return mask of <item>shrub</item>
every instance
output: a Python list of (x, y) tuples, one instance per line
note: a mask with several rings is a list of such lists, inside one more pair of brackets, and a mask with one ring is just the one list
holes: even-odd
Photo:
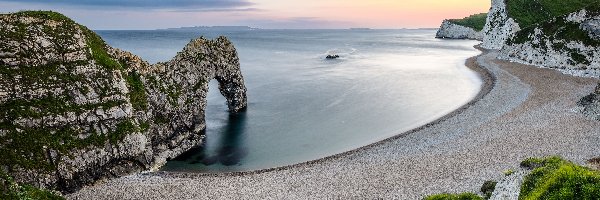
[(42, 190), (28, 185), (18, 185), (11, 177), (7, 175), (0, 169), (0, 199), (4, 199), (8, 200), (13, 199), (24, 199), (47, 200), (60, 200), (64, 199), (64, 198), (51, 192), (46, 190)]
[(515, 171), (511, 169), (507, 170), (506, 170), (503, 172), (505, 176), (509, 176), (515, 173)]
[(485, 200), (486, 199), (489, 199), (494, 191), (497, 184), (497, 182), (493, 181), (486, 181), (482, 186), (480, 190), (484, 195)]
[(558, 157), (550, 157), (543, 159), (531, 159), (524, 163), (530, 166), (537, 166), (530, 174), (526, 176), (521, 189), (519, 199), (529, 200), (532, 199), (583, 199), (600, 199), (600, 172), (591, 170), (587, 168), (573, 164)]
[(424, 200), (483, 200), (483, 198), (475, 194), (471, 193), (462, 193), (460, 194), (438, 194), (429, 196), (424, 198)]

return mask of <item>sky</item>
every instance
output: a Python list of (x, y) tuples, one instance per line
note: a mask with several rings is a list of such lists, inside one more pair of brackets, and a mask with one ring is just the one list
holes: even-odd
[(18, 0), (0, 0), (0, 12), (5, 13), (23, 10), (51, 10), (60, 12), (80, 23), (96, 30), (120, 30), (124, 29), (135, 30), (198, 26), (248, 26), (260, 28), (281, 29), (357, 28), (437, 28), (443, 19), (454, 18), (462, 18), (477, 13), (488, 12), (492, 0), (169, 0)]

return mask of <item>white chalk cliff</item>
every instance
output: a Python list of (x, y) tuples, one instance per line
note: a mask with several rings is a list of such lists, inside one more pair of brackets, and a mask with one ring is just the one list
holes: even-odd
[(453, 23), (449, 20), (444, 20), (441, 26), (438, 30), (436, 34), (436, 38), (451, 39), (465, 39), (482, 40), (483, 38), (482, 32), (481, 32), (469, 27), (467, 27)]

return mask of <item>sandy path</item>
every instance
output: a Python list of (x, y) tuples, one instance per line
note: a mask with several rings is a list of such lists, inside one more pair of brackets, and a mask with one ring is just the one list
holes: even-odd
[(496, 52), (490, 52), (477, 57), (477, 63), (490, 71), (497, 80), (488, 94), (471, 105), (428, 126), (407, 134), (354, 151), (322, 160), (281, 169), (257, 173), (214, 175), (187, 173), (155, 173), (135, 175), (112, 180), (89, 187), (67, 197), (74, 199), (343, 199), (352, 198), (419, 199), (430, 193), (477, 191), (484, 181), (501, 177), (504, 170), (518, 167), (519, 161), (531, 156), (559, 155), (580, 163), (589, 158), (600, 156), (600, 121), (593, 121), (574, 111), (578, 100), (593, 90), (597, 80), (573, 77), (551, 70), (495, 60)]

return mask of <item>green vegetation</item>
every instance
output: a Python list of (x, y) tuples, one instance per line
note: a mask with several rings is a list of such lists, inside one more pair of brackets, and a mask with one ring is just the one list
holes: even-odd
[(534, 167), (536, 168), (526, 177), (522, 186), (519, 199), (529, 200), (546, 199), (550, 200), (555, 199), (600, 199), (600, 172), (589, 169), (585, 167), (579, 166), (558, 157), (549, 157), (544, 159), (529, 159), (520, 164), (523, 166)]
[(600, 0), (567, 0), (569, 1), (561, 0), (507, 0), (507, 10), (510, 17), (514, 18), (521, 28), (526, 28), (534, 25), (538, 23), (547, 21), (553, 18), (577, 11), (587, 6), (596, 6), (600, 4)]
[[(565, 40), (565, 42), (574, 41), (580, 41), (587, 45), (594, 46), (600, 45), (600, 41), (590, 37), (587, 32), (579, 28), (579, 24), (567, 21), (561, 18), (556, 18), (558, 19), (546, 20), (542, 22), (535, 27), (526, 27), (519, 31), (513, 39), (509, 41), (509, 44), (514, 43), (521, 44), (529, 40), (529, 36), (534, 33), (534, 30), (536, 27), (542, 30), (543, 34), (549, 38), (547, 39), (560, 40)], [(564, 44), (555, 44), (555, 48), (558, 47), (563, 47), (564, 49)], [(594, 7), (593, 10), (600, 10), (600, 9)]]
[(462, 19), (450, 19), (449, 21), (455, 24), (463, 26), (472, 28), (477, 31), (479, 31), (483, 30), (485, 23), (486, 23), (487, 13), (482, 13), (478, 14), (475, 14), (468, 17), (466, 17)]
[[(70, 150), (91, 146), (102, 146), (109, 142), (114, 144), (123, 139), (127, 134), (148, 129), (149, 123), (137, 125), (133, 119), (124, 119), (114, 122), (117, 127), (107, 133), (99, 133), (94, 131), (95, 124), (91, 123), (83, 125), (64, 124), (52, 125), (46, 124), (57, 116), (65, 118), (76, 117), (90, 111), (94, 112), (98, 108), (108, 109), (126, 104), (124, 100), (115, 100), (98, 103), (78, 104), (74, 102), (74, 97), (69, 91), (53, 94), (56, 88), (72, 88), (85, 94), (94, 90), (102, 98), (120, 93), (108, 84), (113, 81), (112, 72), (117, 69), (123, 74), (130, 90), (129, 98), (135, 110), (147, 110), (148, 103), (143, 82), (139, 74), (135, 71), (128, 73), (124, 72), (127, 66), (116, 61), (107, 53), (107, 45), (97, 34), (63, 15), (52, 11), (24, 11), (1, 16), (10, 18), (29, 17), (40, 19), (29, 24), (22, 23), (18, 20), (7, 21), (17, 27), (12, 30), (1, 30), (0, 38), (8, 40), (22, 41), (39, 34), (51, 35), (53, 47), (60, 54), (67, 54), (77, 50), (68, 47), (79, 41), (74, 36), (80, 29), (85, 36), (87, 46), (83, 50), (88, 52), (88, 60), (66, 62), (62, 59), (51, 60), (46, 64), (39, 66), (22, 65), (14, 67), (0, 66), (0, 81), (19, 84), (25, 90), (47, 89), (45, 96), (30, 99), (24, 98), (16, 98), (0, 103), (0, 130), (2, 130), (0, 138), (0, 166), (15, 167), (40, 170), (49, 172), (56, 169), (56, 164), (51, 162), (50, 153), (58, 157), (69, 156)], [(90, 64), (93, 59), (105, 72), (81, 74), (74, 73), (76, 67)], [(35, 58), (44, 52), (23, 51), (23, 55), (17, 54), (19, 58)], [(48, 26), (47, 19), (62, 23), (57, 26)], [(24, 118), (34, 123), (26, 125), (16, 123)]]
[(554, 50), (560, 50), (569, 52), (572, 60), (572, 64), (588, 64), (591, 62), (576, 49), (569, 49), (566, 44), (570, 42), (580, 42), (587, 46), (600, 46), (600, 40), (590, 37), (588, 33), (580, 28), (577, 23), (567, 21), (563, 18), (556, 18), (542, 23), (537, 26), (528, 27), (516, 33), (517, 34), (506, 42), (510, 45), (515, 44), (522, 44), (531, 40), (530, 37), (535, 34), (534, 30), (537, 28), (542, 31), (542, 36), (538, 37), (541, 44), (534, 44), (534, 47), (539, 48), (546, 49), (549, 47), (546, 44), (550, 40)]
[(51, 11), (22, 11), (11, 14), (20, 17), (31, 17), (48, 20), (61, 21), (72, 23), (76, 23), (74, 21), (60, 13)]
[(76, 114), (80, 114), (86, 111), (98, 108), (107, 109), (118, 106), (123, 105), (125, 101), (116, 100), (93, 104), (78, 105), (70, 102), (71, 98), (66, 97), (48, 96), (30, 100), (14, 99), (0, 104), (4, 109), (0, 110), (0, 114), (8, 120), (12, 121), (21, 118), (39, 118), (50, 115), (64, 115), (71, 111)]
[(514, 170), (510, 169), (508, 170), (507, 170), (503, 172), (505, 176), (509, 176), (513, 174), (514, 174)]
[(129, 87), (129, 95), (130, 101), (132, 105), (135, 110), (146, 110), (148, 106), (148, 104), (146, 92), (144, 85), (139, 74), (135, 71), (130, 72), (124, 76)]
[[(525, 179), (521, 187), (519, 199), (524, 200), (556, 200), (571, 199), (594, 200), (600, 199), (600, 171), (596, 171), (585, 167), (580, 166), (564, 160), (559, 157), (549, 157), (545, 158), (530, 158), (521, 162), (520, 166), (527, 169), (533, 170)], [(439, 194), (426, 197), (425, 200), (450, 200), (473, 199), (484, 199), (472, 193), (463, 193), (461, 194)], [(489, 199), (496, 186), (496, 182), (490, 181), (486, 181), (480, 191), (485, 195), (485, 199)], [(600, 163), (600, 157), (589, 161)]]
[[(31, 17), (46, 20), (51, 20), (64, 23), (61, 26), (53, 27), (44, 26), (44, 32), (62, 41), (67, 41), (73, 38), (76, 28), (81, 29), (86, 38), (86, 44), (92, 50), (89, 53), (89, 58), (95, 60), (96, 63), (110, 70), (123, 69), (124, 67), (107, 53), (107, 45), (103, 39), (91, 30), (84, 26), (78, 24), (69, 18), (60, 13), (49, 11), (22, 11), (16, 13), (8, 14), (18, 17)], [(16, 22), (17, 24), (17, 29), (14, 34), (10, 38), (24, 40), (28, 33), (27, 25)], [(65, 44), (64, 47), (69, 46)]]
[(81, 131), (69, 126), (61, 127), (37, 127), (33, 128), (23, 127), (17, 127), (11, 124), (6, 123), (2, 123), (3, 129), (11, 130), (3, 138), (10, 138), (10, 142), (3, 142), (3, 146), (0, 149), (0, 165), (9, 166), (17, 165), (27, 169), (38, 169), (48, 171), (56, 170), (56, 166), (51, 163), (47, 157), (51, 151), (55, 151), (60, 156), (70, 156), (69, 151), (73, 149), (90, 146), (100, 146), (105, 145), (107, 141), (115, 144), (123, 139), (128, 134), (141, 130), (132, 120), (123, 120), (117, 124), (115, 130), (105, 134), (97, 133), (93, 133), (83, 140), (77, 137)]
[(65, 198), (46, 190), (42, 190), (28, 185), (20, 185), (14, 182), (13, 178), (4, 173), (1, 169), (0, 172), (0, 199), (10, 200), (13, 199), (21, 199), (44, 200), (61, 200)]
[[(50, 11), (24, 11), (11, 14), (2, 15), (13, 28), (1, 28), (0, 39), (8, 41), (18, 41), (22, 44), (26, 44), (36, 35), (50, 36), (51, 50), (60, 55), (66, 55), (78, 51), (87, 52), (87, 59), (66, 62), (64, 57), (58, 56), (48, 59), (39, 59), (46, 51), (24, 51), (14, 52), (14, 46), (1, 46), (0, 50), (15, 53), (17, 57), (26, 60), (45, 60), (37, 65), (23, 62), (18, 66), (6, 66), (0, 63), (0, 80), (4, 85), (17, 84), (23, 91), (45, 91), (41, 96), (17, 98), (13, 98), (0, 103), (0, 166), (4, 166), (8, 169), (0, 169), (0, 199), (63, 199), (47, 191), (40, 190), (28, 185), (20, 186), (1, 170), (12, 170), (16, 168), (29, 169), (43, 173), (54, 173), (57, 169), (57, 163), (61, 158), (72, 157), (72, 150), (92, 146), (103, 146), (107, 144), (116, 144), (129, 134), (148, 130), (151, 125), (147, 122), (138, 123), (135, 119), (127, 118), (107, 122), (108, 130), (102, 133), (97, 129), (104, 122), (86, 121), (87, 112), (95, 112), (99, 107), (105, 110), (125, 105), (126, 101), (117, 99), (85, 104), (75, 103), (76, 90), (84, 94), (95, 92), (100, 99), (114, 95), (121, 95), (120, 91), (112, 87), (111, 83), (115, 81), (114, 72), (121, 72), (130, 90), (129, 99), (135, 110), (146, 110), (148, 106), (146, 90), (140, 74), (133, 69), (129, 69), (125, 62), (119, 62), (108, 53), (108, 46), (98, 35), (84, 26), (78, 24), (62, 14)], [(85, 66), (95, 62), (100, 70), (83, 74), (75, 72), (78, 66)], [(84, 34), (86, 46), (80, 49), (73, 49), (79, 41), (75, 35)], [(28, 24), (15, 19), (26, 17), (37, 18)], [(63, 123), (66, 118), (78, 120), (73, 123)], [(48, 20), (58, 22), (58, 26), (50, 26)], [(53, 125), (53, 120), (60, 123)]]
[[(17, 17), (32, 17), (44, 20), (48, 20), (61, 21), (68, 22), (68, 24), (73, 24), (73, 21), (67, 17), (59, 13), (50, 11), (23, 11), (10, 14), (2, 14), (5, 15), (11, 15)], [(16, 28), (15, 30), (1, 30), (0, 34), (5, 37), (20, 40), (24, 40), (28, 34), (29, 31), (27, 25), (19, 22), (15, 22)], [(64, 27), (58, 27), (59, 29)], [(67, 26), (63, 28), (68, 28)]]
[(92, 59), (96, 61), (96, 63), (110, 70), (122, 70), (123, 68), (119, 62), (115, 60), (107, 53), (106, 46), (107, 46), (104, 40), (100, 38), (97, 34), (90, 30), (86, 27), (80, 24), (80, 27), (84, 33), (86, 37), (86, 41), (87, 45), (91, 50), (90, 55), (89, 55)]
[(449, 194), (447, 193), (431, 195), (424, 198), (424, 200), (480, 200), (489, 199), (495, 189), (497, 182), (493, 181), (486, 181), (482, 186), (480, 190), (484, 195), (484, 197), (471, 193)]
[(497, 182), (493, 181), (486, 181), (482, 186), (480, 190), (484, 195), (484, 196), (485, 199), (489, 199), (492, 195), (493, 191), (494, 191), (497, 184)]
[(424, 198), (424, 200), (483, 200), (483, 198), (475, 194), (471, 193), (462, 193), (460, 194), (438, 194), (429, 196)]

